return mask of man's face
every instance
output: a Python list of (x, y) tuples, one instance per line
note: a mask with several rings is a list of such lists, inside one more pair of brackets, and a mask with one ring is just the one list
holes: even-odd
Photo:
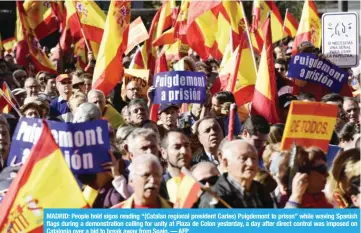
[(284, 49), (279, 46), (277, 46), (274, 50), (274, 51), (276, 55), (276, 59), (280, 59), (281, 57), (281, 59), (285, 58), (284, 51)]
[(208, 120), (203, 120), (200, 124), (198, 128), (199, 134), (198, 136), (199, 140), (203, 146), (205, 150), (212, 150), (218, 147), (220, 142), (222, 139), (222, 134), (221, 129), (216, 120), (214, 119), (206, 119)]
[(126, 88), (126, 94), (127, 98), (131, 100), (134, 99), (142, 97), (140, 95), (140, 88), (138, 84), (134, 81), (130, 81), (132, 82), (129, 82)]
[(2, 157), (2, 159), (7, 160), (8, 155), (10, 147), (10, 134), (8, 129), (5, 125), (1, 124), (0, 125), (0, 157)]
[(280, 63), (275, 63), (275, 70), (276, 70), (280, 73), (283, 78), (286, 78), (286, 69), (285, 65), (279, 64)]
[(32, 107), (30, 107), (26, 109), (24, 113), (24, 116), (27, 118), (40, 118), (40, 115), (37, 109)]
[(38, 83), (35, 79), (30, 79), (25, 82), (25, 89), (27, 93), (27, 97), (33, 97), (33, 96), (37, 97), (39, 92), (40, 87)]
[(262, 151), (264, 147), (265, 141), (267, 140), (268, 134), (262, 134), (258, 132), (254, 135), (250, 135), (245, 129), (246, 133), (246, 140), (252, 145), (259, 151)]
[(58, 90), (60, 95), (65, 95), (70, 96), (72, 93), (72, 84), (71, 79), (65, 79), (60, 82), (58, 82), (56, 83), (57, 89)]
[(256, 175), (258, 167), (258, 157), (257, 153), (252, 146), (251, 146), (246, 143), (238, 143), (240, 144), (234, 146), (233, 150), (230, 150), (229, 153), (232, 153), (231, 161), (227, 161), (227, 170), (230, 175), (238, 180), (246, 180), (250, 182)]
[(88, 100), (89, 102), (94, 104), (98, 106), (97, 107), (101, 110), (100, 111), (103, 113), (106, 106), (106, 102), (104, 97), (101, 94), (97, 93), (92, 93), (94, 94), (90, 95)]
[[(133, 169), (137, 170), (136, 171), (132, 177), (130, 177), (130, 181), (129, 182), (130, 184), (134, 190), (135, 195), (139, 196), (137, 197), (142, 197), (146, 200), (154, 200), (158, 195), (161, 182), (162, 178), (162, 175), (157, 166), (154, 162), (145, 162), (133, 168)], [(150, 203), (153, 204), (157, 204), (155, 203)]]
[(176, 108), (172, 107), (165, 110), (166, 111), (161, 112), (160, 117), (160, 121), (161, 121), (163, 125), (165, 125), (169, 127), (173, 126), (177, 126), (178, 112), (180, 111)]
[(213, 113), (217, 115), (217, 116), (220, 115), (221, 115), (222, 105), (215, 97), (213, 97), (211, 103), (212, 101), (212, 109)]
[(85, 90), (86, 94), (91, 90), (92, 84), (92, 80), (87, 78), (84, 78)]
[(192, 156), (192, 154), (189, 141), (187, 137), (183, 134), (175, 132), (173, 132), (168, 134), (168, 147), (166, 148), (162, 148), (162, 153), (164, 158), (166, 155), (168, 163), (173, 167), (180, 169), (183, 167), (189, 168)]
[(25, 71), (16, 71), (18, 72), (14, 73), (14, 78), (18, 81), (22, 88), (23, 86), (24, 88), (24, 84), (27, 77), (27, 75)]
[(360, 113), (360, 109), (357, 103), (353, 101), (347, 100), (345, 102), (344, 100), (343, 108), (347, 115), (350, 122), (358, 123), (357, 122), (359, 121)]
[(56, 93), (57, 89), (56, 88), (56, 80), (54, 79), (48, 79), (46, 86), (46, 89), (50, 90), (52, 92)]
[(147, 137), (139, 136), (135, 138), (134, 142), (129, 142), (133, 144), (132, 147), (133, 148), (131, 152), (134, 158), (135, 157), (139, 155), (146, 154), (160, 155), (159, 154), (159, 148), (155, 137)]
[(39, 83), (41, 87), (45, 87), (46, 86), (45, 79), (47, 75), (44, 73), (40, 74), (38, 77)]
[(132, 106), (129, 108), (129, 118), (132, 123), (137, 125), (142, 123), (144, 121), (149, 119), (149, 115), (147, 109), (141, 104), (137, 104)]

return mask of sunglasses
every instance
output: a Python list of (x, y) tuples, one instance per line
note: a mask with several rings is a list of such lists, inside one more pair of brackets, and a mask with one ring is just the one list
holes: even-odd
[(217, 181), (219, 177), (217, 176), (212, 176), (207, 178), (206, 178), (199, 181), (201, 183), (204, 185), (208, 184), (207, 183), (211, 186), (215, 185), (215, 184)]
[(328, 169), (327, 165), (323, 164), (315, 167), (311, 167), (310, 170), (311, 171), (315, 171), (322, 174), (326, 174), (328, 173)]
[(285, 68), (276, 68), (277, 71), (281, 71), (281, 72), (285, 71)]

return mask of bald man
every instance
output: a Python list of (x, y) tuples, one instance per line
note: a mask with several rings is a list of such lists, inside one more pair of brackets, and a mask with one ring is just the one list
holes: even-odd
[[(221, 175), (215, 184), (212, 188), (213, 191), (233, 208), (273, 208), (273, 202), (269, 193), (265, 191), (263, 186), (258, 182), (253, 180), (256, 175), (258, 168), (258, 156), (256, 148), (244, 140), (236, 140), (228, 143), (228, 147), (224, 150), (224, 154), (222, 159), (226, 167), (228, 172)], [(201, 197), (199, 208), (225, 208), (226, 206), (220, 202), (214, 203), (212, 196), (207, 193)]]

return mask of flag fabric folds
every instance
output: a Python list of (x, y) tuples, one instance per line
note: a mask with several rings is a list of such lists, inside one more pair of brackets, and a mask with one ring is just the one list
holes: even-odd
[(321, 44), (321, 21), (318, 15), (317, 9), (315, 3), (311, 0), (306, 0), (303, 9), (301, 18), (295, 39), (293, 44), (292, 55), (295, 55), (297, 52), (297, 47), (304, 41), (310, 41), (316, 48), (320, 48)]
[[(44, 208), (83, 208), (88, 206), (81, 191), (58, 146), (55, 141), (45, 120), (44, 119), (43, 124), (42, 132), (38, 141), (33, 147), (27, 161), (20, 169), (16, 177), (11, 184), (9, 189), (4, 199), (1, 204), (0, 213), (0, 232), (42, 232), (43, 228)], [(48, 181), (51, 176), (51, 182)]]
[(106, 22), (102, 41), (100, 47), (96, 65), (94, 71), (92, 88), (100, 90), (106, 95), (108, 95), (117, 83), (121, 81), (124, 71), (122, 64), (122, 57), (127, 45), (129, 28), (130, 18), (130, 1), (116, 1), (111, 1)]
[(273, 49), (272, 45), (270, 16), (265, 21), (263, 28), (264, 38), (264, 43), (256, 81), (251, 110), (251, 114), (263, 116), (269, 123), (273, 124), (279, 122), (278, 106), (278, 101), (276, 81), (276, 76), (274, 66)]
[(286, 12), (284, 22), (284, 30), (290, 37), (294, 38), (296, 35), (299, 24), (297, 21), (287, 9)]
[(201, 192), (201, 187), (200, 185), (193, 177), (185, 175), (182, 172), (181, 180), (178, 189), (176, 202), (174, 206), (176, 208), (192, 208), (194, 204), (198, 199), (199, 195), (200, 190)]
[(16, 59), (19, 64), (29, 69), (29, 62), (35, 67), (35, 72), (42, 71), (46, 71), (50, 73), (57, 74), (57, 73), (53, 65), (50, 61), (47, 56), (42, 50), (38, 39), (35, 35), (34, 32), (29, 25), (29, 22), (24, 9), (22, 2), (17, 1), (17, 13), (18, 17), (17, 32), (17, 38), (18, 42), (16, 54)]
[(29, 26), (33, 29), (35, 34), (38, 39), (42, 39), (54, 32), (58, 29), (58, 24), (56, 16), (53, 14), (52, 5), (49, 1), (41, 1), (29, 0), (25, 0), (23, 5), (29, 22)]

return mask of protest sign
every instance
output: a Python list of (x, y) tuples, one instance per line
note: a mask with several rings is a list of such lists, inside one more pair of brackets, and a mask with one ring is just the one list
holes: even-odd
[(145, 26), (141, 18), (142, 17), (139, 17), (133, 21), (129, 26), (129, 38), (126, 51), (125, 52), (126, 55), (136, 46), (149, 38), (149, 35)]
[(316, 102), (291, 101), (291, 106), (289, 111), (281, 144), (281, 150), (289, 150), (294, 142), (298, 145), (307, 147), (316, 146), (322, 149), (326, 153), (328, 150), (329, 143), (335, 126), (338, 110), (337, 105), (328, 104)]
[[(51, 121), (47, 121), (55, 140), (62, 152), (66, 161), (74, 174), (81, 174), (94, 173), (104, 171), (100, 164), (111, 161), (108, 153), (110, 146), (107, 122), (103, 120), (97, 120), (95, 121), (80, 123), (66, 123)], [(33, 146), (37, 141), (40, 136), (42, 128), (42, 124), (40, 119), (25, 118), (21, 118), (16, 128), (12, 139), (12, 143), (7, 163), (10, 166), (20, 165), (25, 162)]]
[(340, 67), (348, 68), (357, 66), (359, 62), (359, 23), (358, 14), (355, 12), (334, 12), (330, 13), (326, 13), (322, 15), (322, 46), (323, 54), (325, 54), (328, 59)]
[(154, 82), (155, 91), (153, 103), (156, 104), (163, 104), (172, 103), (176, 104), (185, 103), (204, 103), (206, 99), (206, 77), (205, 73), (201, 72), (177, 71), (170, 72), (166, 72), (158, 73), (154, 78)]
[(328, 61), (323, 59), (319, 59), (317, 55), (313, 54), (304, 53), (300, 53), (293, 56), (289, 64), (288, 77), (296, 78), (301, 80), (314, 82), (329, 88), (332, 92), (339, 93), (343, 85), (348, 79), (348, 73), (337, 66)]
[(125, 69), (124, 74), (122, 89), (121, 94), (123, 99), (125, 99), (126, 93), (126, 87), (130, 81), (136, 81), (138, 84), (140, 88), (140, 94), (142, 97), (146, 97), (149, 86), (149, 70), (147, 69)]

